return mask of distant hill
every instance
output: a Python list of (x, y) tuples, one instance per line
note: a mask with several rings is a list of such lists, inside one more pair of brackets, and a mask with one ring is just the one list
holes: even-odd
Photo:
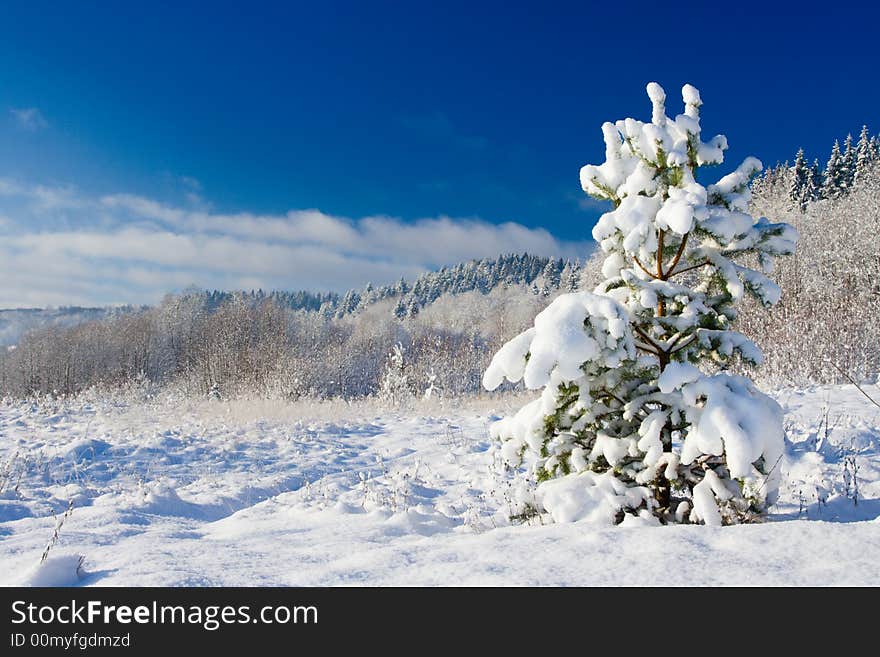
[[(195, 296), (203, 298), (207, 309), (212, 312), (234, 297), (256, 304), (269, 300), (284, 308), (297, 311), (316, 312), (338, 318), (357, 313), (374, 303), (388, 299), (395, 299), (394, 312), (397, 317), (413, 316), (445, 294), (457, 294), (476, 290), (486, 294), (498, 286), (519, 285), (533, 286), (536, 292), (548, 292), (562, 288), (575, 289), (581, 270), (580, 263), (522, 253), (470, 261), (419, 275), (413, 282), (402, 278), (395, 284), (376, 287), (369, 283), (363, 288), (350, 290), (344, 293), (301, 291), (200, 291), (183, 293), (188, 297)], [(48, 326), (69, 327), (86, 322), (136, 311), (143, 307), (125, 306), (89, 308), (76, 307), (13, 309), (0, 309), (0, 346), (14, 345), (30, 330)]]
[(7, 346), (16, 344), (23, 335), (32, 329), (50, 326), (69, 327), (89, 321), (102, 319), (116, 314), (130, 312), (134, 307), (72, 307), (46, 308), (0, 309), (0, 346)]
[(216, 290), (204, 293), (208, 309), (215, 309), (235, 296), (255, 304), (268, 299), (283, 307), (293, 310), (313, 311), (338, 318), (357, 313), (371, 304), (388, 299), (396, 299), (395, 314), (400, 317), (413, 315), (445, 294), (458, 294), (475, 290), (486, 294), (498, 286), (513, 285), (536, 285), (542, 290), (554, 290), (564, 287), (574, 290), (581, 268), (580, 263), (522, 253), (470, 261), (424, 273), (411, 282), (402, 278), (395, 284), (375, 287), (369, 282), (363, 288), (350, 290), (342, 294), (309, 292), (261, 291), (230, 292)]

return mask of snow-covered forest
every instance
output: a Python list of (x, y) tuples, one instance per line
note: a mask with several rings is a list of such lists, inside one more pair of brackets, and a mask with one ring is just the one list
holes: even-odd
[[(7, 395), (69, 395), (92, 387), (171, 386), (188, 395), (349, 398), (379, 395), (389, 376), (399, 380), (395, 399), (432, 393), (453, 396), (479, 393), (481, 375), (497, 348), (529, 325), (535, 315), (561, 293), (592, 289), (600, 281), (601, 254), (584, 254), (583, 262), (567, 262), (521, 254), (459, 264), (387, 286), (366, 286), (346, 293), (186, 291), (150, 308), (126, 310), (95, 319), (84, 313), (76, 326), (47, 325), (31, 329), (0, 355), (0, 393)], [(878, 376), (880, 364), (880, 246), (875, 238), (880, 228), (880, 140), (864, 129), (857, 140), (847, 137), (842, 148), (835, 142), (824, 168), (799, 152), (793, 162), (767, 168), (753, 183), (752, 213), (793, 224), (801, 235), (797, 254), (780, 262), (772, 276), (784, 291), (779, 305), (770, 313), (752, 301), (741, 312), (740, 329), (763, 349), (766, 363), (754, 373), (760, 383), (772, 385), (843, 382), (841, 371), (859, 381)]]
[(71, 394), (96, 385), (111, 389), (136, 382), (176, 386), (187, 394), (233, 396), (242, 394), (290, 398), (364, 397), (378, 393), (394, 347), (401, 344), (402, 364), (393, 367), (403, 371), (411, 394), (422, 394), (429, 388), (451, 395), (478, 391), (480, 378), (491, 352), (528, 322), (563, 285), (575, 290), (580, 283), (580, 265), (523, 254), (461, 264), (389, 286), (351, 291), (341, 296), (275, 292), (190, 292), (170, 296), (154, 308), (117, 314), (110, 318), (82, 323), (70, 328), (51, 326), (29, 332), (0, 360), (0, 387), (6, 395)]

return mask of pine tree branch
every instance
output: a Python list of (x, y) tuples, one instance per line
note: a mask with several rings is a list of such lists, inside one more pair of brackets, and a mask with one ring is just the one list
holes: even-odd
[(694, 265), (681, 269), (677, 271), (667, 273), (667, 278), (678, 274), (684, 273), (684, 272), (700, 268), (707, 265), (712, 263), (707, 259), (699, 264)]
[(656, 278), (664, 280), (664, 274), (662, 265), (663, 263), (663, 251), (665, 244), (665, 230), (658, 230), (658, 244), (656, 262)]
[(623, 406), (627, 404), (619, 397), (608, 391), (604, 389), (598, 391), (601, 396), (607, 397), (613, 399), (618, 402)]
[(685, 333), (679, 332), (666, 341), (666, 350), (670, 352), (674, 346), (685, 336)]
[(668, 352), (670, 356), (671, 355), (677, 353), (696, 341), (697, 337), (696, 335), (692, 335), (689, 340), (686, 341), (676, 348)]
[(638, 267), (642, 269), (647, 275), (656, 280), (657, 276), (647, 269), (640, 261), (637, 256), (634, 255), (633, 258)]
[(672, 261), (666, 271), (666, 275), (667, 279), (671, 276), (679, 262), (683, 254), (687, 244), (690, 233), (688, 231), (683, 237), (680, 244), (678, 249)]
[(638, 326), (634, 326), (635, 332), (645, 339), (646, 342), (654, 349), (656, 354), (659, 355), (663, 350), (649, 335), (640, 328)]

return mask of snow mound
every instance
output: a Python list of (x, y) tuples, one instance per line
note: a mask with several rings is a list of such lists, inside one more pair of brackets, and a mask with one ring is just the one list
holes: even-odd
[(172, 516), (196, 519), (212, 519), (216, 514), (216, 505), (202, 505), (181, 498), (177, 490), (171, 483), (164, 481), (157, 481), (139, 484), (137, 488), (133, 491), (120, 494), (110, 493), (99, 498), (96, 503), (102, 506), (112, 506), (157, 516)]
[(610, 472), (599, 474), (587, 471), (579, 474), (560, 478), (544, 482), (537, 488), (537, 500), (557, 523), (585, 522), (590, 524), (613, 525), (617, 522), (619, 513), (625, 508), (636, 508), (643, 502), (647, 504), (651, 492), (641, 487), (629, 487)]
[(40, 587), (65, 587), (78, 585), (85, 575), (82, 566), (84, 558), (79, 554), (52, 555), (26, 573), (19, 582), (19, 586)]

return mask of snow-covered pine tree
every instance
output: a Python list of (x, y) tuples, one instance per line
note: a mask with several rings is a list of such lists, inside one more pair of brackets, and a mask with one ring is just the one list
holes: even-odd
[(358, 309), (361, 299), (360, 293), (350, 289), (340, 301), (335, 314), (337, 318), (345, 317), (343, 316), (354, 313)]
[(591, 520), (616, 523), (631, 517), (716, 524), (746, 521), (762, 513), (776, 498), (783, 445), (782, 409), (746, 378), (715, 371), (738, 357), (755, 364), (762, 359), (758, 347), (732, 328), (738, 304), (748, 292), (767, 307), (777, 303), (781, 290), (752, 264), (768, 272), (775, 256), (792, 254), (797, 235), (792, 227), (749, 216), (749, 181), (762, 165), (752, 156), (715, 184), (704, 186), (695, 179), (698, 168), (721, 163), (728, 140), (720, 135), (705, 143), (701, 139), (699, 91), (687, 84), (682, 90), (686, 111), (673, 119), (665, 115), (665, 91), (653, 82), (646, 87), (654, 108), (651, 122), (628, 119), (602, 125), (606, 149), (606, 163), (581, 169), (581, 184), (589, 195), (612, 202), (615, 208), (602, 216), (592, 232), (606, 256), (602, 272), (605, 279), (593, 292), (562, 294), (535, 318), (534, 326), (500, 348), (483, 377), (484, 386), (491, 391), (506, 379), (544, 390), (539, 398), (492, 426), (493, 435), (501, 439), (501, 455), (511, 466), (524, 466), (528, 478), (538, 482), (531, 505), (557, 521)]
[(363, 290), (360, 294), (360, 297), (355, 311), (358, 312), (362, 311), (372, 304), (375, 303), (377, 299), (377, 295), (372, 282), (368, 282)]
[(870, 169), (873, 165), (874, 159), (874, 154), (872, 151), (870, 138), (868, 132), (867, 126), (863, 124), (856, 150), (856, 161), (855, 168), (854, 183), (863, 182), (866, 178)]
[(566, 292), (573, 292), (578, 289), (581, 270), (580, 264), (577, 260), (573, 261), (568, 260), (566, 263), (560, 275), (560, 281), (561, 289)]
[(823, 198), (822, 191), (823, 184), (822, 171), (818, 159), (815, 158), (811, 167), (811, 187), (812, 191), (811, 200), (818, 200)]
[(540, 292), (546, 296), (560, 288), (561, 272), (563, 265), (563, 260), (558, 260), (550, 259), (547, 263), (542, 272), (541, 276), (544, 281)]
[(395, 317), (402, 320), (408, 316), (408, 310), (407, 305), (403, 297), (400, 297), (397, 302), (394, 308), (393, 312)]
[(843, 178), (846, 184), (846, 191), (850, 190), (854, 181), (856, 166), (856, 152), (853, 143), (853, 139), (851, 134), (847, 134), (844, 144), (844, 148), (842, 156), (843, 172)]
[(789, 197), (798, 208), (802, 211), (806, 208), (807, 203), (812, 200), (812, 177), (810, 168), (806, 161), (803, 149), (798, 150), (792, 172), (791, 185), (789, 191)]
[(818, 199), (819, 195), (819, 188), (816, 183), (817, 176), (817, 172), (812, 166), (808, 166), (806, 170), (800, 201), (800, 207), (802, 211), (805, 211), (808, 204)]
[(826, 165), (823, 184), (822, 193), (823, 198), (830, 199), (836, 199), (841, 197), (845, 193), (847, 188), (846, 177), (847, 177), (846, 168), (840, 149), (839, 142), (835, 140), (829, 159)]

